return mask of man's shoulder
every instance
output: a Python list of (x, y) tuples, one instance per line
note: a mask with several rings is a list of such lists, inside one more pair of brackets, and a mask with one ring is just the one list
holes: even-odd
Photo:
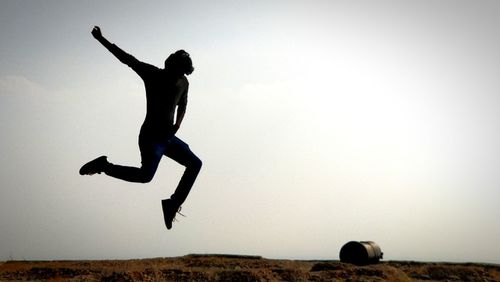
[(145, 62), (139, 61), (133, 68), (141, 77), (146, 78), (160, 74), (162, 70), (159, 68), (155, 66)]
[(159, 73), (163, 70), (159, 68), (158, 67), (148, 63), (142, 62), (141, 61), (142, 68), (145, 68), (143, 69), (151, 71), (153, 72), (157, 72)]

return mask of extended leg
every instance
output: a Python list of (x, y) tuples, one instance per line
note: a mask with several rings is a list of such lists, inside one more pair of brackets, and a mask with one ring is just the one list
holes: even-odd
[(197, 176), (201, 168), (202, 164), (201, 160), (191, 151), (188, 145), (178, 138), (174, 136), (169, 142), (165, 151), (165, 155), (171, 158), (186, 167), (185, 171), (174, 193), (171, 198), (162, 200), (162, 206), (166, 228), (171, 229), (176, 214), (179, 210), (181, 205), (186, 199)]
[(165, 151), (165, 155), (174, 160), (180, 164), (186, 167), (183, 175), (174, 193), (171, 198), (175, 205), (180, 206), (186, 199), (193, 185), (202, 166), (202, 161), (192, 152), (187, 144), (178, 138), (174, 136), (170, 141)]

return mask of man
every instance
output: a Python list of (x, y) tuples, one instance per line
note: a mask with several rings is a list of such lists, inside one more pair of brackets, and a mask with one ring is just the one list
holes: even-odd
[(189, 54), (183, 50), (179, 50), (168, 57), (165, 62), (165, 68), (161, 69), (138, 60), (115, 45), (111, 43), (103, 36), (99, 27), (95, 26), (92, 31), (92, 35), (118, 59), (131, 68), (141, 77), (145, 84), (147, 107), (147, 113), (139, 134), (139, 147), (141, 154), (141, 167), (128, 167), (109, 163), (106, 156), (99, 157), (82, 166), (79, 172), (83, 175), (90, 175), (104, 173), (109, 176), (131, 182), (146, 183), (151, 181), (157, 169), (159, 163), (163, 155), (172, 159), (186, 167), (185, 171), (174, 193), (169, 199), (161, 200), (166, 228), (170, 230), (176, 214), (187, 197), (203, 163), (190, 149), (188, 145), (174, 135), (181, 125), (186, 109), (188, 88), (189, 84), (186, 76), (192, 73), (194, 69)]

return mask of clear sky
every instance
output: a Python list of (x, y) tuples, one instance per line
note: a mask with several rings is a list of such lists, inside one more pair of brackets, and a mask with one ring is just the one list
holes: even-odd
[[(0, 1), (0, 259), (88, 259), (166, 257), (197, 253), (255, 254), (270, 258), (337, 259), (341, 246), (350, 240), (373, 240), (379, 244), (387, 259), (398, 260), (500, 262), (500, 1), (99, 1)], [(164, 226), (160, 200), (171, 196), (184, 168), (164, 157), (153, 182), (146, 184), (127, 183), (101, 175), (82, 177), (77, 172), (83, 163), (104, 154), (114, 163), (138, 166), (141, 162), (136, 138), (146, 111), (142, 80), (91, 37), (92, 26), (99, 25), (105, 37), (143, 61), (162, 67), (166, 57), (178, 48), (189, 51), (196, 70), (191, 76), (188, 109), (179, 135), (205, 163), (202, 171), (183, 209), (184, 217), (168, 232)]]

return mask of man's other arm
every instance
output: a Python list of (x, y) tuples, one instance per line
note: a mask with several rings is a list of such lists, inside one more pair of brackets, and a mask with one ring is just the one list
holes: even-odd
[(186, 112), (187, 101), (188, 85), (187, 85), (182, 97), (178, 105), (177, 104), (177, 109), (176, 118), (174, 126), (174, 134), (177, 132), (180, 127)]

